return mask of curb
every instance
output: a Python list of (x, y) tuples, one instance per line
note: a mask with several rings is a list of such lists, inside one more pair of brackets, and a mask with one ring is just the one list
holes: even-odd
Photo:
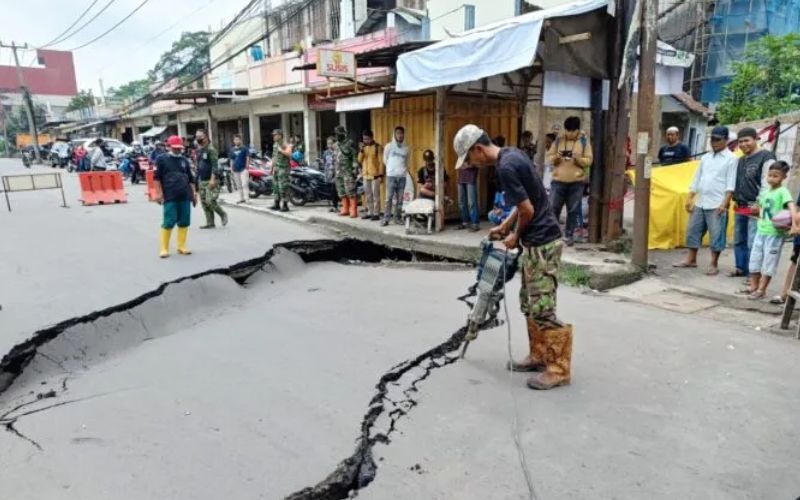
[[(455, 243), (449, 243), (430, 239), (423, 235), (406, 235), (361, 228), (344, 222), (314, 216), (300, 217), (291, 213), (279, 212), (246, 204), (236, 204), (220, 198), (220, 202), (226, 206), (249, 211), (333, 231), (337, 233), (359, 239), (373, 241), (386, 245), (411, 251), (418, 251), (451, 259), (477, 263), (480, 256), (480, 250), (477, 246), (470, 247)], [(563, 264), (581, 269), (588, 275), (588, 286), (593, 290), (603, 291), (633, 283), (641, 279), (645, 275), (639, 268), (629, 263), (608, 262), (598, 263), (588, 261), (579, 251), (564, 253), (562, 260)]]

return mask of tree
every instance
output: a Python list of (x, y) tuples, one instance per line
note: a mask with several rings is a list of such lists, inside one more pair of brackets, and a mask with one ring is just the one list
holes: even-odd
[(154, 81), (169, 79), (186, 65), (186, 69), (176, 76), (180, 82), (186, 82), (199, 75), (210, 66), (210, 57), (208, 47), (210, 36), (208, 32), (201, 31), (199, 32), (183, 32), (178, 40), (174, 42), (171, 48), (162, 55), (154, 67), (148, 74), (149, 78)]
[(717, 109), (717, 117), (721, 122), (730, 124), (745, 121), (767, 118), (798, 109), (800, 109), (800, 33), (791, 33), (783, 36), (767, 35), (750, 44), (741, 60), (733, 63), (734, 76), (731, 82), (723, 88), (723, 97)]
[(72, 97), (67, 107), (67, 111), (73, 111), (91, 107), (95, 106), (95, 100), (91, 92), (92, 91), (81, 90), (78, 95)]
[(118, 88), (110, 87), (107, 92), (107, 99), (110, 101), (116, 101), (123, 103), (135, 100), (148, 94), (151, 83), (150, 78), (143, 78), (145, 79), (134, 80), (122, 85)]

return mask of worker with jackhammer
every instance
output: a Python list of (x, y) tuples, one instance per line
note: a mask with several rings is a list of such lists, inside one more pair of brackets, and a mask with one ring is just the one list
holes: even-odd
[(529, 354), (522, 362), (511, 362), (508, 369), (520, 372), (537, 372), (528, 379), (527, 384), (532, 389), (545, 390), (569, 384), (572, 347), (572, 326), (562, 323), (556, 316), (557, 279), (563, 245), (557, 219), (552, 212), (548, 197), (541, 179), (535, 172), (530, 160), (522, 151), (514, 148), (501, 148), (492, 143), (485, 131), (470, 123), (459, 130), (454, 140), (454, 148), (458, 157), (456, 169), (469, 165), (483, 167), (496, 166), (497, 179), (507, 204), (514, 207), (507, 219), (489, 232), (490, 239), (504, 238), (503, 244), (509, 250), (520, 248), (519, 265), (521, 272), (520, 306), (528, 324)]
[(335, 134), (337, 143), (336, 180), (337, 194), (342, 202), (342, 209), (339, 215), (342, 216), (358, 217), (356, 186), (357, 170), (356, 159), (357, 152), (352, 140), (348, 137), (347, 130), (342, 126), (335, 127)]

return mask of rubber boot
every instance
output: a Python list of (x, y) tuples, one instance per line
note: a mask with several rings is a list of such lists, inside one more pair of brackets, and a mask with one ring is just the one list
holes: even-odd
[(350, 213), (350, 198), (345, 196), (341, 198), (342, 203), (342, 207), (340, 213), (339, 211), (339, 216), (348, 216)]
[(525, 359), (520, 362), (509, 362), (506, 368), (516, 372), (543, 372), (546, 368), (545, 360), (546, 354), (546, 347), (544, 341), (544, 335), (536, 323), (532, 320), (528, 319), (527, 323), (529, 342), (529, 354)]
[(193, 252), (186, 247), (186, 243), (188, 232), (188, 227), (178, 227), (177, 232), (177, 252), (182, 255), (189, 255)]
[(161, 258), (165, 258), (169, 257), (169, 244), (172, 232), (172, 229), (167, 229), (161, 228), (161, 243), (160, 254), (159, 254)]
[(545, 372), (535, 374), (528, 379), (527, 384), (530, 388), (538, 390), (547, 390), (570, 383), (573, 328), (571, 324), (558, 328), (548, 329), (543, 331), (546, 349), (546, 360), (547, 368)]
[(351, 198), (350, 196), (350, 201), (349, 214), (351, 218), (358, 218), (358, 207), (357, 198), (356, 196), (352, 196)]
[(275, 197), (273, 206), (270, 207), (270, 209), (276, 211), (280, 210), (280, 201), (278, 197)]

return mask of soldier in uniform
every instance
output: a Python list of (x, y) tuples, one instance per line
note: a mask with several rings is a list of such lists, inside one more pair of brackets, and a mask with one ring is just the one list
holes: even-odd
[(357, 218), (357, 207), (356, 184), (357, 171), (356, 160), (357, 151), (343, 126), (337, 126), (335, 129), (335, 134), (338, 146), (338, 152), (336, 170), (336, 176), (337, 192), (342, 201), (342, 209), (339, 215), (344, 216), (348, 215), (353, 218)]
[(274, 204), (270, 209), (285, 212), (289, 211), (288, 204), (289, 188), (290, 166), (289, 162), (292, 155), (292, 146), (285, 143), (283, 131), (279, 129), (275, 129), (272, 133), (273, 139), (273, 154), (272, 158), (274, 182), (275, 186), (274, 191)]
[(197, 130), (196, 135), (198, 146), (196, 159), (197, 163), (197, 174), (200, 197), (206, 220), (206, 224), (199, 229), (210, 229), (215, 227), (214, 213), (219, 214), (223, 227), (229, 222), (227, 214), (218, 203), (218, 199), (220, 192), (220, 179), (222, 178), (218, 162), (218, 152), (210, 142), (205, 130)]

